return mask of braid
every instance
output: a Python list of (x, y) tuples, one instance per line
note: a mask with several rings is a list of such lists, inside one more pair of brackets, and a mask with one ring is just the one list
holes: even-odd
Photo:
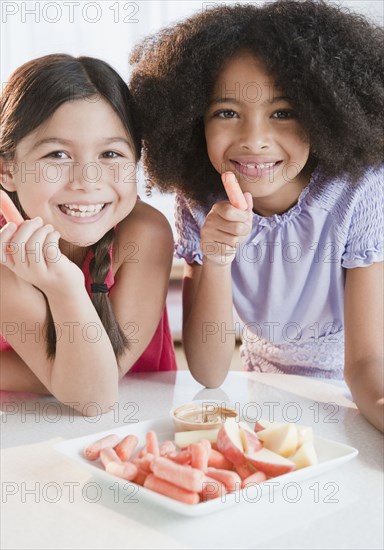
[[(95, 293), (92, 299), (93, 304), (107, 333), (116, 356), (117, 357), (123, 353), (128, 346), (128, 341), (124, 333), (118, 323), (113, 312), (111, 304), (107, 294), (103, 293)], [(94, 255), (90, 262), (89, 268), (91, 277), (93, 282), (103, 284), (110, 269), (111, 262), (109, 249), (114, 237), (114, 227), (108, 232), (93, 246)], [(47, 354), (48, 358), (54, 358), (56, 350), (56, 332), (54, 323), (48, 302), (47, 303), (47, 327), (46, 331), (47, 349)]]
[[(118, 323), (113, 312), (111, 304), (107, 294), (103, 293), (97, 293), (93, 295), (93, 304), (110, 339), (116, 357), (120, 356), (128, 346), (128, 341), (124, 333)], [(90, 274), (93, 282), (101, 284), (105, 281), (111, 265), (111, 260), (109, 252), (109, 248), (113, 241), (115, 232), (113, 227), (109, 232), (104, 235), (93, 247), (94, 255), (89, 266)]]
[(55, 357), (57, 337), (56, 330), (54, 322), (47, 298), (44, 293), (43, 295), (47, 306), (46, 327), (46, 331), (47, 353), (47, 358), (52, 359)]

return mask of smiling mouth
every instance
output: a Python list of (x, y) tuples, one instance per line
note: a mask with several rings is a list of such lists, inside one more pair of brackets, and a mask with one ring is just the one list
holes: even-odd
[(270, 162), (258, 163), (244, 163), (236, 161), (232, 161), (236, 164), (237, 164), (243, 168), (248, 169), (256, 169), (260, 170), (265, 169), (269, 169), (274, 167), (279, 164), (280, 164), (281, 161)]
[(60, 210), (67, 215), (74, 217), (84, 218), (91, 217), (96, 215), (104, 208), (106, 203), (101, 203), (86, 205), (80, 205), (75, 203), (73, 204), (65, 204), (59, 205)]
[(236, 171), (246, 177), (255, 178), (261, 178), (269, 174), (269, 178), (273, 174), (276, 169), (282, 164), (282, 160), (267, 162), (266, 161), (257, 163), (258, 162), (242, 162), (235, 160), (231, 160), (232, 163)]

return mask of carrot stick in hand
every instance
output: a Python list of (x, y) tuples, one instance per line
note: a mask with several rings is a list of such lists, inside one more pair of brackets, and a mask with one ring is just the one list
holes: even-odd
[(247, 210), (248, 208), (247, 202), (241, 189), (236, 177), (232, 172), (229, 171), (222, 174), (222, 181), (230, 202), (233, 206), (242, 210)]
[(8, 194), (1, 190), (0, 191), (0, 209), (6, 221), (9, 222), (15, 223), (18, 228), (24, 221), (24, 220), (12, 201), (8, 195)]

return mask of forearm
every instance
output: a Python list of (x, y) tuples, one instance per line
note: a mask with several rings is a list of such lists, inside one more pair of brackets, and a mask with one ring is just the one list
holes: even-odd
[(188, 317), (184, 319), (183, 328), (183, 342), (190, 370), (196, 380), (207, 387), (217, 387), (222, 383), (226, 376), (230, 366), (235, 344), (232, 295), (231, 264), (221, 265), (205, 262), (202, 268), (199, 282)]
[(30, 392), (42, 394), (50, 394), (48, 390), (20, 357), (15, 351), (5, 351), (0, 353), (0, 390), (13, 391)]
[(376, 358), (369, 361), (365, 360), (364, 362), (354, 364), (353, 367), (346, 368), (345, 379), (350, 389), (355, 402), (362, 414), (380, 431), (384, 432), (384, 378), (383, 361)]
[(118, 384), (118, 366), (111, 342), (89, 297), (83, 288), (69, 296), (60, 295), (55, 293), (47, 297), (53, 319), (59, 330), (56, 346), (56, 352), (50, 374), (50, 382), (49, 387), (54, 395), (63, 402), (76, 402), (80, 404), (74, 407), (81, 411), (87, 403), (96, 402), (104, 412), (117, 400)]

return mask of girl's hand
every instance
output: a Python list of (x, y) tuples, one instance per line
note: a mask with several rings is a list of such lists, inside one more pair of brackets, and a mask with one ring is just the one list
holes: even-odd
[(209, 213), (201, 230), (201, 247), (206, 261), (213, 262), (219, 264), (230, 264), (234, 260), (237, 249), (249, 234), (252, 227), (252, 207), (249, 205), (248, 210), (243, 211), (231, 205), (229, 201), (221, 201), (214, 205)]
[(84, 277), (82, 271), (61, 252), (59, 246), (60, 234), (50, 225), (44, 225), (41, 218), (23, 221), (18, 228), (14, 222), (7, 223), (1, 230), (0, 235), (1, 256), (0, 262), (22, 279), (38, 288), (46, 294), (65, 288), (68, 289), (78, 285), (84, 285)]
[(13, 222), (18, 228), (22, 224), (24, 220), (20, 213), (6, 192), (0, 189), (0, 210), (4, 217), (7, 222)]
[(234, 174), (230, 172), (225, 172), (222, 176), (223, 183), (230, 201), (222, 201), (215, 204), (209, 213), (201, 230), (201, 248), (203, 252), (205, 261), (226, 265), (232, 263), (235, 257), (237, 249), (249, 234), (252, 227), (252, 211), (253, 203), (251, 194), (247, 192), (243, 194)]

